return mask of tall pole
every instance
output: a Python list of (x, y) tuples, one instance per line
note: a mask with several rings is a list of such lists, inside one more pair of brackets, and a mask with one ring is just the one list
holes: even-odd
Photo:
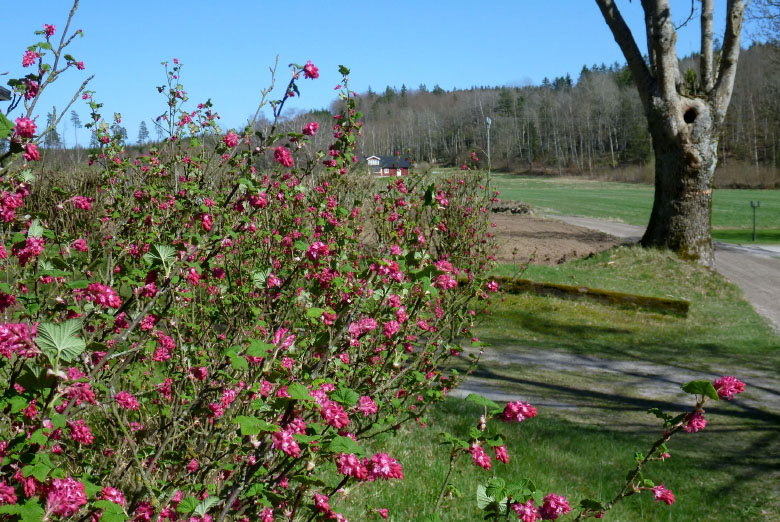
[(490, 140), (490, 127), (492, 123), (492, 121), (490, 117), (486, 117), (487, 129), (487, 145), (488, 167), (488, 171), (490, 171), (491, 167), (491, 163)]

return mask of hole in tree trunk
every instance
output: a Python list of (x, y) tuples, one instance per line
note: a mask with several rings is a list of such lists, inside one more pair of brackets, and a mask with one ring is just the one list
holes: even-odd
[(694, 122), (697, 116), (697, 112), (696, 112), (695, 108), (689, 108), (684, 114), (684, 119), (685, 123), (690, 124)]

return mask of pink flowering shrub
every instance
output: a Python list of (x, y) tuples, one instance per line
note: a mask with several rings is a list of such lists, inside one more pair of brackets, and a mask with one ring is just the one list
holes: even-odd
[[(0, 182), (0, 266), (4, 275), (0, 288), (0, 520), (205, 521), (343, 520), (333, 493), (350, 484), (404, 479), (403, 463), (380, 449), (369, 452), (363, 442), (415, 420), (423, 424), (426, 409), (458, 384), (458, 373), (443, 370), (498, 287), (485, 278), (493, 260), (486, 210), (495, 196), (479, 173), (468, 168), (451, 180), (410, 176), (377, 186), (352, 173), (362, 126), (344, 66), (340, 86), (341, 109), (328, 128), (311, 121), (299, 132), (281, 132), (278, 125), (286, 99), (300, 94), (297, 82), (320, 77), (315, 64), (291, 65), (293, 75), (280, 100), (268, 101), (275, 117), (269, 129), (223, 130), (209, 100), (190, 108), (178, 59), (165, 64), (165, 83), (158, 88), (165, 111), (155, 120), (166, 139), (139, 156), (130, 154), (84, 83), (77, 93), (92, 109), (90, 127), (100, 145), (89, 159), (94, 185), (88, 192), (78, 184), (47, 190), (32, 176), (40, 139), (54, 127), (41, 130), (34, 120), (34, 105), (50, 83), (67, 69), (85, 66), (63, 50), (80, 31), (66, 38), (53, 53), (53, 24), (38, 32), (43, 39), (23, 53), (21, 66), (32, 72), (11, 82), (14, 94), (6, 114), (18, 109), (23, 115), (0, 126), (11, 147), (0, 158), (3, 170)], [(503, 436), (484, 428), (494, 418), (513, 426), (537, 416), (533, 405), (517, 401), (501, 407), (483, 399), (485, 415), (466, 441), (448, 435), (452, 462), (468, 453), (474, 465), (493, 471), (510, 460)], [(703, 404), (708, 399), (731, 398), (745, 386), (732, 376), (715, 382), (693, 381), (686, 390), (699, 396), (695, 410), (673, 419), (658, 411), (665, 423), (664, 438), (637, 466), (618, 498), (649, 488), (665, 504), (675, 500), (671, 492), (640, 477), (644, 461), (668, 456), (665, 443), (676, 431), (704, 429)], [(567, 498), (538, 490), (527, 480), (504, 482), (496, 477), (481, 487), (484, 510), (497, 516), (512, 511), (522, 520), (555, 519), (572, 511)], [(611, 505), (584, 499), (579, 516), (601, 516)], [(314, 137), (328, 142), (320, 151), (313, 146)]]
[[(492, 247), (486, 232), (488, 206), (493, 195), (475, 171), (450, 180), (399, 179), (368, 192), (352, 171), (361, 124), (343, 67), (342, 108), (327, 133), (313, 121), (300, 132), (279, 132), (276, 123), (261, 138), (252, 129), (221, 131), (218, 115), (208, 101), (189, 108), (180, 62), (165, 63), (164, 111), (156, 121), (167, 138), (139, 157), (127, 152), (89, 90), (81, 94), (92, 110), (90, 126), (100, 146), (90, 157), (94, 191), (64, 184), (55, 191), (40, 189), (30, 175), (29, 150), (42, 136), (30, 114), (19, 118), (7, 138), (11, 145), (0, 185), (3, 281), (0, 285), (0, 448), (0, 518), (135, 520), (343, 520), (331, 495), (347, 483), (402, 480), (404, 464), (381, 450), (367, 452), (361, 441), (411, 421), (423, 421), (426, 409), (459, 383), (456, 374), (441, 370), (444, 362), (455, 355), (483, 307)], [(319, 70), (310, 62), (297, 66), (281, 100), (271, 102), (277, 121), (288, 95), (299, 92), (296, 82), (318, 78)], [(32, 81), (39, 85), (32, 100), (46, 91), (46, 67), (14, 86), (15, 103), (24, 105)], [(36, 47), (34, 66), (51, 58), (46, 45)], [(326, 151), (311, 150), (313, 136), (330, 138)], [(441, 209), (431, 194), (444, 194), (450, 203)]]

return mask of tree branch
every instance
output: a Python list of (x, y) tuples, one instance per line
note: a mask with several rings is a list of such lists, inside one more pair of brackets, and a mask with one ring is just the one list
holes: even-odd
[(621, 14), (614, 0), (595, 0), (604, 18), (626, 59), (639, 92), (644, 107), (646, 111), (649, 107), (650, 94), (653, 87), (653, 77), (644, 60), (631, 32)]
[(740, 49), (740, 41), (745, 5), (743, 0), (728, 0), (727, 7), (727, 16), (723, 47), (718, 74), (711, 100), (714, 106), (716, 121), (723, 122), (733, 89)]
[(671, 10), (668, 0), (641, 0), (646, 16), (650, 17), (653, 32), (652, 37), (652, 48), (655, 55), (656, 64), (654, 70), (656, 81), (664, 100), (674, 102), (677, 98), (677, 80), (679, 76), (679, 70), (676, 52), (676, 44), (677, 36), (671, 16)]
[(704, 92), (709, 92), (712, 88), (714, 83), (713, 74), (713, 0), (702, 0), (701, 25), (701, 48), (700, 63), (701, 87)]

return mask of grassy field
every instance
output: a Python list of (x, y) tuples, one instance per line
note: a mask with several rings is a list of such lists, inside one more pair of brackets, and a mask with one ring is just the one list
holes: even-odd
[[(671, 364), (721, 365), (724, 358), (760, 369), (770, 363), (780, 370), (780, 341), (765, 321), (742, 299), (740, 290), (715, 273), (693, 264), (680, 262), (672, 253), (623, 246), (590, 257), (555, 266), (530, 264), (523, 277), (537, 281), (584, 286), (644, 295), (688, 300), (692, 303), (687, 318), (577, 301), (569, 301), (529, 295), (508, 295), (481, 329), (479, 336), (499, 349), (519, 344), (542, 347), (549, 346), (564, 348), (573, 352), (621, 359), (665, 361)], [(497, 274), (511, 276), (517, 272), (516, 266), (504, 265), (496, 269)]]
[[(640, 294), (684, 298), (692, 302), (688, 319), (591, 303), (528, 295), (508, 295), (477, 333), (496, 357), (481, 364), (475, 376), (492, 380), (513, 396), (538, 401), (539, 416), (521, 424), (502, 427), (512, 459), (507, 466), (496, 462), (490, 471), (481, 470), (464, 457), (451, 481), (460, 493), (444, 503), (444, 521), (469, 521), (482, 519), (475, 507), (476, 483), (493, 476), (508, 478), (532, 478), (541, 490), (566, 495), (574, 506), (584, 496), (609, 501), (619, 489), (636, 451), (646, 450), (659, 434), (652, 417), (645, 413), (650, 406), (665, 402), (669, 411), (678, 411), (679, 400), (656, 396), (631, 384), (641, 377), (630, 372), (593, 374), (573, 367), (562, 370), (545, 369), (543, 365), (507, 363), (519, 346), (534, 347), (543, 361), (545, 351), (670, 366), (682, 370), (736, 373), (749, 370), (771, 376), (780, 370), (780, 339), (741, 297), (740, 291), (717, 274), (678, 260), (671, 254), (628, 247), (619, 247), (592, 257), (556, 266), (531, 265), (523, 275), (534, 280), (585, 285)], [(604, 518), (613, 521), (683, 521), (780, 520), (780, 414), (746, 400), (720, 403), (707, 407), (708, 428), (698, 434), (681, 434), (670, 443), (672, 459), (651, 465), (645, 475), (675, 492), (676, 504), (669, 506), (654, 503), (651, 495), (631, 496)], [(405, 481), (361, 485), (348, 492), (338, 505), (353, 520), (371, 520), (370, 508), (389, 507), (396, 521), (418, 521), (430, 512), (446, 471), (446, 447), (439, 445), (438, 432), (445, 431), (464, 437), (481, 412), (473, 404), (451, 398), (430, 413), (427, 430), (408, 425), (388, 441), (388, 451), (403, 462)], [(664, 380), (656, 385), (674, 395), (681, 383)], [(517, 266), (498, 266), (496, 273), (513, 275)]]
[[(766, 482), (771, 472), (777, 480), (778, 455), (761, 455), (762, 450), (776, 449), (778, 436), (765, 422), (729, 416), (730, 408), (725, 415), (710, 415), (709, 432), (684, 434), (669, 443), (672, 458), (664, 462), (650, 463), (644, 476), (664, 485), (675, 493), (675, 505), (655, 504), (649, 493), (630, 497), (615, 507), (604, 519), (615, 521), (689, 521), (776, 520), (777, 492)], [(614, 497), (631, 465), (634, 452), (649, 448), (658, 433), (630, 433), (605, 426), (585, 426), (557, 418), (540, 408), (540, 416), (522, 423), (499, 427), (506, 439), (511, 461), (506, 465), (496, 462), (489, 472), (473, 465), (468, 457), (461, 458), (451, 481), (459, 493), (444, 502), (442, 520), (463, 522), (481, 520), (475, 501), (476, 484), (494, 476), (510, 479), (531, 478), (542, 491), (566, 495), (573, 507), (585, 496), (605, 500)], [(447, 468), (447, 448), (439, 444), (438, 433), (444, 430), (466, 439), (469, 429), (476, 424), (481, 412), (478, 407), (459, 399), (449, 399), (430, 413), (428, 428), (406, 426), (392, 439), (384, 442), (388, 451), (404, 463), (404, 481), (361, 485), (350, 490), (336, 508), (344, 510), (350, 520), (379, 520), (366, 513), (372, 508), (389, 508), (395, 521), (421, 521), (432, 509)], [(618, 424), (622, 420), (616, 416), (612, 422)], [(560, 520), (572, 520), (573, 515)]]
[[(647, 185), (572, 179), (550, 178), (532, 178), (503, 174), (493, 174), (493, 182), (501, 193), (500, 198), (527, 202), (541, 210), (553, 213), (577, 215), (618, 220), (629, 224), (646, 225), (651, 211), (653, 199), (653, 186)], [(762, 201), (757, 213), (757, 224), (759, 239), (764, 243), (780, 241), (780, 190), (753, 190), (715, 189), (713, 193), (713, 210), (712, 223), (715, 230), (714, 239), (724, 241), (752, 242), (752, 234), (739, 233), (732, 229), (752, 229), (753, 212), (749, 201)]]

